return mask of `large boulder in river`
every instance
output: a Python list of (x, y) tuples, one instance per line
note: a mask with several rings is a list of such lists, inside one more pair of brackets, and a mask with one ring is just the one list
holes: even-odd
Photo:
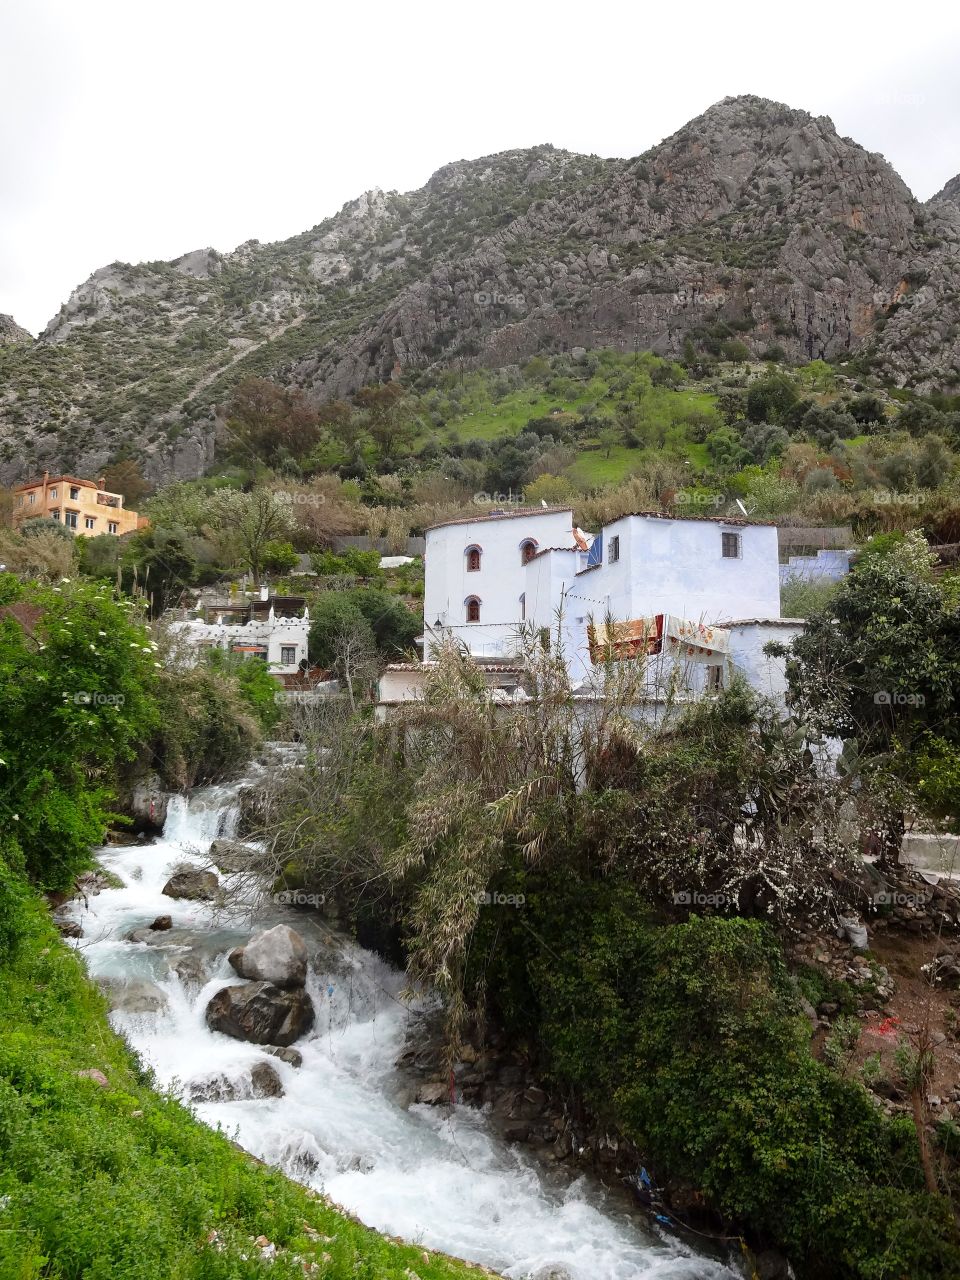
[(246, 944), (229, 953), (229, 963), (239, 976), (256, 981), (265, 981), (281, 987), (304, 987), (306, 979), (308, 954), (304, 941), (296, 931), (283, 923), (257, 934)]
[(311, 1029), (315, 1019), (314, 1007), (310, 998), (302, 988), (285, 989), (265, 981), (224, 987), (211, 998), (206, 1010), (206, 1022), (211, 1029), (255, 1044), (288, 1046)]
[(189, 1081), (188, 1089), (191, 1100), (205, 1102), (220, 1102), (282, 1096), (284, 1091), (279, 1075), (273, 1066), (264, 1060), (254, 1064), (248, 1073), (238, 1078), (219, 1073)]
[(182, 867), (177, 869), (164, 886), (161, 893), (175, 899), (202, 900), (212, 900), (217, 897), (220, 886), (217, 876), (212, 872), (190, 867)]

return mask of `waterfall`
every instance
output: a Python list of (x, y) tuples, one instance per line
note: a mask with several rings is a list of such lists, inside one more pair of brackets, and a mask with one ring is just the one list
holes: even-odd
[[(162, 838), (152, 844), (100, 849), (99, 860), (124, 883), (70, 907), (84, 931), (80, 946), (92, 977), (110, 982), (117, 1007), (110, 1017), (153, 1071), (159, 1087), (177, 1094), (209, 1125), (222, 1128), (255, 1155), (330, 1196), (372, 1227), (484, 1264), (515, 1280), (542, 1272), (579, 1280), (730, 1280), (736, 1273), (720, 1261), (695, 1253), (671, 1235), (656, 1236), (619, 1198), (611, 1198), (589, 1176), (565, 1181), (495, 1135), (482, 1111), (461, 1105), (445, 1108), (411, 1105), (412, 1088), (394, 1066), (413, 1014), (399, 999), (404, 976), (311, 916), (274, 904), (261, 905), (256, 919), (206, 903), (171, 899), (161, 893), (168, 876), (181, 864), (205, 866), (211, 841), (235, 832), (239, 785), (205, 788), (171, 801)], [(302, 1054), (301, 1067), (265, 1055), (262, 1048), (209, 1031), (203, 1014), (213, 993), (237, 979), (227, 962), (227, 953), (257, 930), (282, 920), (301, 932), (312, 958), (307, 987), (318, 1015), (313, 1030), (295, 1045)], [(273, 1065), (284, 1088), (282, 1097), (253, 1098), (244, 1085), (255, 1062)], [(235, 1083), (236, 1097), (225, 1101), (197, 1100), (197, 1091), (213, 1078)], [(173, 928), (141, 942), (127, 939), (161, 915), (171, 915)]]

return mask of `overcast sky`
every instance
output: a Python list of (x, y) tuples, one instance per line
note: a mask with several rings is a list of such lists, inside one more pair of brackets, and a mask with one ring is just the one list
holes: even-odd
[(367, 188), (413, 190), (446, 161), (540, 143), (607, 156), (635, 156), (727, 94), (753, 93), (832, 117), (839, 131), (887, 157), (919, 198), (926, 199), (960, 170), (960, 5), (916, 0), (912, 3), (675, 2), (660, 6), (629, 0), (536, 4), (521, 0), (462, 3), (296, 0), (34, 0), (0, 10), (0, 309), (36, 333), (78, 283), (106, 262), (170, 258), (201, 245), (228, 251), (245, 239), (280, 239), (310, 227)]

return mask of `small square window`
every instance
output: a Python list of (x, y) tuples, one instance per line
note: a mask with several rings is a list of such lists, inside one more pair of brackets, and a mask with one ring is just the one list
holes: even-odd
[(296, 655), (296, 646), (281, 646), (281, 665), (293, 665), (297, 662)]
[(28, 496), (28, 505), (34, 505), (36, 501), (36, 494), (31, 492)]
[(50, 499), (56, 499), (58, 495), (58, 492), (56, 487), (50, 489), (49, 494)]
[(74, 529), (78, 528), (78, 513), (74, 511), (66, 511), (64, 518), (64, 522), (66, 527)]
[(620, 538), (618, 534), (610, 539), (608, 558), (608, 562), (613, 563), (618, 561), (620, 556)]
[(69, 492), (69, 496), (71, 500), (79, 500), (79, 486), (70, 486)]
[(92, 530), (95, 525), (95, 517), (86, 516), (84, 520), (85, 528), (88, 530)]
[(740, 558), (741, 554), (741, 535), (737, 533), (727, 532), (722, 532), (722, 558)]
[(108, 524), (108, 533), (113, 534), (118, 534), (118, 522), (109, 521)]

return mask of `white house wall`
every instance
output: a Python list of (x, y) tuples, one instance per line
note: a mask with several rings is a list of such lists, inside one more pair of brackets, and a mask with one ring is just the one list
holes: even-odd
[[(573, 543), (572, 511), (553, 510), (521, 516), (514, 514), (440, 526), (426, 531), (424, 615), (425, 629), (425, 657), (430, 657), (440, 640), (434, 625), (439, 619), (446, 634), (453, 633), (475, 656), (491, 658), (509, 657), (516, 649), (516, 635), (521, 622), (521, 598), (527, 586), (527, 566), (522, 563), (521, 548), (525, 539), (535, 540), (538, 550), (548, 547), (570, 547)], [(467, 623), (466, 601), (475, 596), (480, 602), (480, 622)], [(467, 551), (475, 545), (481, 552), (480, 570), (468, 571)]]

